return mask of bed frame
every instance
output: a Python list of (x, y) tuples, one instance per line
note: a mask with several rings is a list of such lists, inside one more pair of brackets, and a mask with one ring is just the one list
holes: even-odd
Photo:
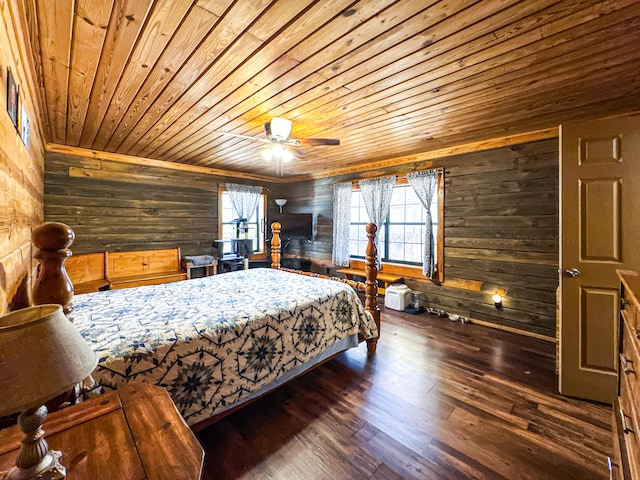
[[(34, 245), (40, 249), (34, 257), (40, 260), (33, 289), (34, 304), (55, 303), (63, 305), (66, 313), (71, 313), (72, 309), (73, 287), (63, 263), (72, 254), (68, 248), (74, 239), (74, 234), (70, 227), (56, 222), (48, 222), (34, 230)], [(358, 292), (364, 292), (366, 310), (372, 315), (380, 335), (380, 312), (377, 302), (377, 252), (375, 244), (376, 226), (372, 223), (367, 224), (366, 229), (368, 240), (365, 267), (366, 283), (315, 273), (281, 267), (281, 241), (280, 236), (281, 224), (275, 221), (272, 225), (271, 256), (271, 268), (303, 275), (328, 279), (348, 284)], [(227, 416), (248, 403), (245, 402), (191, 426), (195, 432)], [(367, 339), (367, 349), (369, 357), (375, 353), (378, 339)], [(261, 395), (247, 402), (255, 401)], [(330, 357), (315, 367), (334, 357)]]
[(281, 225), (279, 222), (274, 222), (271, 227), (272, 231), (271, 250), (271, 267), (276, 269), (308, 276), (328, 279), (348, 284), (358, 292), (364, 292), (365, 300), (365, 309), (370, 312), (374, 319), (378, 330), (378, 337), (367, 340), (367, 347), (369, 355), (373, 355), (376, 351), (377, 343), (380, 333), (380, 311), (377, 302), (377, 249), (375, 243), (377, 228), (373, 222), (366, 225), (366, 230), (368, 241), (365, 253), (365, 283), (359, 282), (345, 278), (333, 277), (317, 273), (286, 268), (281, 266), (281, 241), (280, 237)]

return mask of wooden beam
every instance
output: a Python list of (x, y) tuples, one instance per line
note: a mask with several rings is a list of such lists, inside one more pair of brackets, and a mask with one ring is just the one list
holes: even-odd
[(197, 166), (133, 156), (77, 147), (68, 146), (59, 144), (47, 143), (45, 149), (47, 152), (91, 158), (114, 161), (131, 164), (149, 166), (168, 169), (226, 177), (231, 177), (266, 182), (282, 183), (284, 181), (277, 177), (260, 176), (246, 173)]
[(316, 174), (288, 177), (286, 181), (291, 182), (345, 175), (409, 164), (416, 164), (413, 169), (432, 168), (432, 160), (467, 153), (548, 139), (557, 138), (559, 134), (557, 126), (530, 132), (521, 133), (485, 140), (478, 141), (452, 147), (447, 147), (435, 150), (376, 161), (371, 163), (337, 169)]

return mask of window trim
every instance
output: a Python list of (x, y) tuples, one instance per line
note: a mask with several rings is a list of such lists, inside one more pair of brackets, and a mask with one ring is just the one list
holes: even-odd
[[(249, 260), (263, 260), (268, 257), (267, 246), (266, 240), (267, 240), (266, 226), (267, 218), (267, 195), (264, 189), (261, 194), (263, 198), (263, 207), (262, 211), (263, 221), (259, 225), (259, 227), (262, 231), (262, 244), (259, 251), (249, 256)], [(223, 230), (222, 225), (222, 194), (227, 191), (226, 185), (220, 184), (218, 187), (218, 213), (217, 217), (218, 229), (218, 236), (219, 238)]]
[[(398, 274), (407, 277), (430, 281), (436, 284), (442, 284), (444, 280), (444, 177), (445, 173), (444, 168), (434, 168), (441, 172), (438, 178), (437, 190), (438, 212), (438, 226), (436, 256), (436, 264), (434, 276), (431, 280), (427, 278), (422, 274), (422, 266), (405, 264), (390, 262), (382, 262), (381, 270), (390, 273)], [(354, 268), (364, 268), (366, 262), (362, 259), (350, 256), (350, 265)], [(406, 176), (396, 177), (396, 185), (408, 185), (409, 183)], [(352, 180), (353, 190), (359, 190), (358, 180)]]

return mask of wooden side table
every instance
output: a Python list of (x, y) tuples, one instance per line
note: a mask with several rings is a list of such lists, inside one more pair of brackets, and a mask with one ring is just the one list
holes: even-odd
[[(142, 383), (131, 383), (115, 392), (101, 395), (71, 407), (50, 413), (44, 425), (45, 437), (51, 449), (62, 451), (61, 463), (67, 468), (66, 480), (197, 480), (201, 478), (204, 458), (204, 452), (197, 439), (177, 410), (165, 389), (154, 385)], [(0, 471), (8, 469), (15, 464), (22, 435), (18, 427), (14, 426), (0, 431)]]

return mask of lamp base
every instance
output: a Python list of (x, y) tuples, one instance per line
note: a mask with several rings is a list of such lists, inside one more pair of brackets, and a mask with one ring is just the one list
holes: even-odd
[(0, 480), (63, 480), (66, 476), (66, 468), (61, 464), (59, 460), (62, 455), (60, 451), (49, 450), (38, 464), (29, 468), (22, 468), (15, 466), (11, 468), (8, 472), (0, 472)]

